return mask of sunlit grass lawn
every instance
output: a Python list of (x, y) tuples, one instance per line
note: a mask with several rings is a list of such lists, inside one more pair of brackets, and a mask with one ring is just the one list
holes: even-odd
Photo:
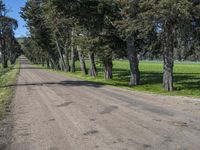
[[(140, 63), (141, 79), (141, 84), (140, 86), (132, 87), (132, 89), (143, 91), (147, 91), (151, 92), (167, 94), (174, 95), (182, 95), (200, 97), (200, 64), (196, 63), (175, 63), (174, 72), (174, 83), (175, 91), (170, 93), (163, 90), (162, 85), (163, 67), (163, 63), (161, 62), (149, 62), (143, 61)], [(123, 81), (128, 82), (129, 80), (128, 62), (122, 61), (115, 61), (114, 64), (116, 72), (116, 77), (114, 77), (114, 80), (119, 81)], [(125, 69), (120, 69), (120, 68), (124, 68)]]
[(184, 62), (183, 63), (177, 62), (175, 63), (174, 74), (174, 81), (175, 91), (173, 92), (167, 92), (163, 90), (162, 85), (162, 78), (163, 66), (162, 62), (142, 61), (140, 62), (141, 80), (141, 85), (133, 87), (128, 86), (130, 76), (129, 69), (129, 65), (128, 61), (124, 60), (121, 61), (117, 60), (119, 61), (114, 61), (113, 72), (113, 79), (111, 80), (104, 80), (103, 73), (103, 67), (97, 64), (98, 69), (99, 73), (97, 77), (94, 78), (89, 76), (83, 76), (80, 71), (79, 62), (76, 63), (77, 68), (77, 72), (75, 73), (63, 73), (69, 76), (77, 77), (88, 81), (92, 81), (104, 84), (110, 85), (127, 88), (133, 90), (150, 92), (171, 95), (178, 95), (187, 96), (200, 97), (200, 63), (196, 63)]
[(9, 87), (4, 87), (5, 85), (15, 82), (17, 74), (19, 70), (19, 62), (17, 62), (16, 65), (8, 65), (10, 66), (6, 69), (2, 69), (4, 68), (0, 67), (0, 119), (2, 115), (5, 112), (7, 104), (8, 104), (9, 97), (12, 95), (12, 89)]

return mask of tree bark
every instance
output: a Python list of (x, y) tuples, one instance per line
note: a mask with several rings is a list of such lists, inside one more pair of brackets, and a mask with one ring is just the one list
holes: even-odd
[(139, 64), (138, 53), (135, 47), (134, 42), (134, 38), (132, 37), (128, 37), (127, 39), (127, 43), (128, 57), (130, 65), (130, 81), (129, 85), (133, 86), (141, 84), (140, 83), (140, 77)]
[(104, 77), (106, 80), (111, 79), (112, 79), (113, 75), (112, 77), (112, 69), (113, 67), (112, 58), (106, 58), (103, 63), (104, 65)]
[(67, 50), (65, 50), (65, 55), (66, 59), (65, 57), (66, 63), (66, 71), (69, 72), (70, 72), (71, 67), (70, 69), (69, 55), (69, 51)]
[(57, 61), (54, 61), (54, 66), (56, 70), (61, 70), (59, 63), (59, 60), (55, 60)]
[(71, 53), (71, 72), (75, 72), (76, 71), (75, 64), (76, 59), (75, 58), (75, 52), (74, 48), (72, 48)]
[(16, 58), (16, 54), (12, 55), (10, 57), (10, 62), (12, 65), (15, 64), (17, 56)]
[(67, 71), (66, 63), (65, 62), (60, 48), (57, 38), (55, 38), (55, 40), (58, 52), (59, 52), (60, 60), (60, 66), (63, 71)]
[(1, 39), (1, 44), (2, 52), (1, 50), (2, 60), (2, 67), (4, 68), (8, 68), (8, 59), (6, 47), (6, 43), (4, 39), (2, 41)]
[(83, 75), (87, 75), (88, 73), (85, 62), (83, 54), (81, 50), (78, 50), (79, 59), (82, 72)]
[(2, 62), (3, 68), (8, 68), (8, 60), (6, 55), (4, 53), (2, 56)]
[(95, 76), (93, 77), (97, 76), (97, 70), (95, 62), (94, 53), (95, 52), (89, 52), (88, 56), (89, 56), (90, 66), (89, 75), (91, 76)]
[(50, 59), (50, 65), (51, 69), (55, 70), (53, 69), (55, 69), (55, 65), (53, 61)]
[(16, 60), (17, 59), (13, 59), (9, 61), (11, 62), (10, 63), (13, 65), (15, 64)]
[(64, 66), (62, 62), (61, 58), (59, 58), (59, 68), (61, 71), (65, 71)]
[(173, 91), (173, 72), (174, 62), (173, 58), (174, 44), (173, 35), (170, 29), (169, 31), (164, 45), (164, 50), (163, 55), (164, 63), (163, 82), (163, 86), (165, 90), (169, 91)]
[(54, 60), (52, 57), (50, 58), (51, 68), (55, 70), (59, 70), (59, 60), (58, 62), (55, 58)]
[(42, 66), (44, 67), (45, 65), (45, 61), (43, 57), (41, 57)]
[(46, 59), (47, 66), (48, 70), (50, 68), (50, 64), (49, 59)]
[(71, 42), (71, 72), (75, 72), (76, 71), (75, 67), (75, 63), (76, 59), (75, 61), (75, 55), (74, 42), (74, 32), (72, 29)]

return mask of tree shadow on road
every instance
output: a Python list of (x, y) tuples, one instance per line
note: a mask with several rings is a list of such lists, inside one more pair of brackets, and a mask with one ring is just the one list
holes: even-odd
[(99, 88), (105, 85), (101, 84), (85, 81), (73, 81), (69, 80), (71, 81), (65, 80), (67, 81), (55, 82), (42, 82), (24, 83), (14, 84), (10, 84), (2, 86), (0, 86), (0, 88), (14, 87), (27, 86), (42, 86), (55, 85), (70, 86), (87, 86), (92, 87)]
[(25, 67), (13, 68), (15, 69), (26, 70), (27, 69), (32, 70), (36, 69), (37, 70), (47, 70), (47, 68), (45, 68), (33, 67), (29, 66), (31, 67)]

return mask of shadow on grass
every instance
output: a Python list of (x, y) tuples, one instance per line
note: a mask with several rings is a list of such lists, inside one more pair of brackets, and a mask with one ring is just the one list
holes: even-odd
[[(174, 81), (175, 85), (180, 85), (179, 89), (176, 90), (189, 90), (193, 89), (200, 90), (200, 74), (198, 73), (174, 73)], [(163, 74), (161, 73), (151, 72), (147, 72), (143, 71), (141, 73), (141, 85), (139, 86), (145, 86), (147, 83), (148, 85), (161, 84), (162, 86)], [(120, 81), (126, 82), (128, 83), (130, 79), (130, 74), (128, 70), (122, 69), (114, 69), (113, 73), (114, 79), (112, 79), (116, 82), (122, 82)], [(117, 83), (116, 86), (118, 86)]]
[(181, 86), (185, 88), (182, 89), (195, 90), (199, 90), (200, 92), (200, 79), (199, 81), (195, 81), (191, 82), (193, 81), (189, 82), (184, 82), (180, 83), (183, 85)]
[(8, 68), (0, 69), (0, 77), (10, 71), (14, 69), (14, 66), (9, 66)]

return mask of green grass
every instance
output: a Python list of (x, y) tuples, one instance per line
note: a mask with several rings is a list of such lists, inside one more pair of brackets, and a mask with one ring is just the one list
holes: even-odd
[(16, 81), (16, 78), (19, 71), (19, 62), (17, 61), (16, 65), (11, 65), (6, 69), (2, 69), (4, 68), (0, 67), (0, 119), (4, 113), (5, 113), (7, 104), (8, 104), (9, 100), (10, 96), (11, 97), (13, 90), (12, 88), (8, 87), (4, 87), (5, 85), (13, 83)]
[(127, 88), (131, 90), (143, 91), (147, 92), (163, 94), (168, 95), (189, 96), (194, 97), (200, 97), (200, 63), (186, 62), (177, 62), (175, 63), (174, 74), (174, 81), (175, 91), (171, 92), (166, 92), (162, 87), (162, 78), (163, 66), (162, 62), (158, 61), (141, 61), (140, 63), (141, 79), (141, 85), (133, 87), (128, 86), (129, 80), (129, 65), (128, 61), (123, 60), (121, 61), (114, 61), (113, 75), (113, 79), (111, 80), (104, 80), (103, 75), (103, 71), (102, 66), (98, 65), (97, 64), (99, 72), (98, 76), (94, 78), (89, 76), (83, 76), (81, 73), (80, 69), (79, 62), (76, 63), (77, 68), (77, 72), (75, 73), (66, 73), (59, 71), (55, 71), (57, 72), (68, 76), (75, 77), (89, 81), (95, 82), (103, 84), (115, 86), (120, 87)]

